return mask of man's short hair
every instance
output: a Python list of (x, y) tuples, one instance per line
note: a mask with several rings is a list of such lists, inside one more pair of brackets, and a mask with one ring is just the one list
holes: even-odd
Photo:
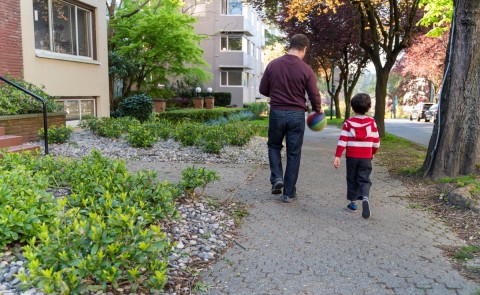
[(290, 42), (289, 49), (293, 49), (302, 50), (309, 46), (309, 41), (307, 37), (305, 35), (301, 34), (296, 34), (291, 37)]
[(369, 95), (364, 93), (357, 93), (351, 100), (351, 106), (355, 113), (363, 115), (371, 108), (371, 99)]

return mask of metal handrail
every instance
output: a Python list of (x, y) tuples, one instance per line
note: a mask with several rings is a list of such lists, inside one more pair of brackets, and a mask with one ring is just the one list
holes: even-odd
[(43, 98), (20, 86), (13, 82), (1, 76), (0, 75), (0, 80), (1, 80), (14, 87), (31, 96), (36, 99), (41, 101), (43, 106), (43, 110), (44, 130), (45, 152), (45, 154), (49, 154), (48, 145), (48, 137), (47, 116), (47, 111), (46, 100)]

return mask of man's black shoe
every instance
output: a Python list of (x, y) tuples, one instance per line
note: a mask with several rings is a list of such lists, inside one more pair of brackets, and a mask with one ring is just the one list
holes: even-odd
[(271, 193), (274, 194), (281, 194), (282, 192), (282, 190), (284, 186), (283, 180), (282, 182), (281, 180), (276, 182), (272, 185), (272, 188)]

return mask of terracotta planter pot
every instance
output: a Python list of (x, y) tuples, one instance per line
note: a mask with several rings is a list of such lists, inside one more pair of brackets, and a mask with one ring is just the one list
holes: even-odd
[(204, 105), (204, 98), (200, 97), (194, 97), (193, 100), (194, 108), (197, 109), (203, 109)]
[(211, 96), (209, 97), (205, 97), (205, 108), (208, 109), (212, 109), (214, 108), (214, 104), (215, 98)]
[(166, 100), (153, 100), (154, 111), (158, 113), (160, 112), (164, 112), (166, 109)]

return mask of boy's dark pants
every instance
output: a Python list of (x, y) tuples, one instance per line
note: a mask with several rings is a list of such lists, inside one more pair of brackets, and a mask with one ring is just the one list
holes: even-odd
[(372, 163), (371, 159), (357, 158), (350, 158), (346, 157), (347, 178), (347, 199), (351, 201), (355, 201), (360, 196), (364, 196), (369, 197), (369, 193), (371, 185), (370, 176), (372, 169)]

